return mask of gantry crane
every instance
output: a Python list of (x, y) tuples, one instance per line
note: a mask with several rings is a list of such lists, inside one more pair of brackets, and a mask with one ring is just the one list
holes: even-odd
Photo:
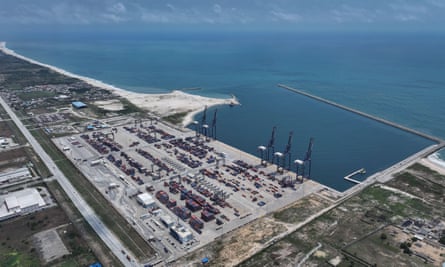
[(213, 118), (211, 126), (211, 137), (216, 140), (216, 127), (217, 113), (217, 109), (215, 109)]
[(311, 176), (311, 162), (312, 150), (314, 138), (311, 137), (309, 143), (305, 158), (304, 159), (304, 165), (307, 165), (308, 167), (308, 173), (307, 178), (310, 178)]
[[(266, 161), (269, 161), (269, 159), (271, 163), (273, 163), (275, 150), (274, 148), (275, 138), (276, 126), (274, 126), (272, 130), (272, 132), (271, 137), (267, 146), (267, 152), (266, 157), (267, 155)], [(272, 149), (272, 158), (270, 158), (270, 152)]]
[(282, 165), (283, 169), (286, 168), (286, 156), (288, 159), (288, 168), (286, 169), (290, 170), (291, 168), (291, 147), (292, 143), (293, 131), (292, 131), (289, 133), (288, 142), (285, 149), (283, 153), (284, 161), (283, 159)]
[(206, 139), (207, 137), (208, 125), (206, 123), (206, 119), (207, 105), (206, 105), (203, 112), (201, 120), (201, 132), (205, 137)]

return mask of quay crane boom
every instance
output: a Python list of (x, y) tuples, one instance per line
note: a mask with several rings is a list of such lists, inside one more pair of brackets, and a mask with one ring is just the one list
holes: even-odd
[[(288, 169), (292, 168), (291, 167), (291, 147), (292, 143), (293, 131), (292, 131), (289, 133), (288, 142), (286, 146), (285, 151), (283, 153), (284, 157), (288, 157)], [(285, 166), (286, 162), (285, 160), (281, 163), (283, 164), (283, 169)]]
[(212, 139), (213, 137), (216, 141), (216, 129), (217, 113), (217, 109), (215, 109), (213, 118), (211, 126), (211, 133)]
[(310, 178), (311, 174), (311, 162), (312, 150), (314, 138), (311, 137), (309, 143), (308, 147), (304, 161), (304, 162), (309, 164), (308, 174), (308, 178)]
[(272, 159), (271, 163), (273, 163), (273, 157), (275, 152), (274, 148), (275, 138), (276, 126), (274, 126), (272, 130), (272, 132), (271, 137), (267, 146), (267, 159), (265, 160), (269, 161), (270, 157), (270, 149), (272, 149)]

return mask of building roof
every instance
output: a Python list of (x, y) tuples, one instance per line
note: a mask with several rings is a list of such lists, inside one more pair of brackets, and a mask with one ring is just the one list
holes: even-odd
[(23, 177), (30, 177), (31, 175), (28, 169), (29, 168), (24, 167), (22, 168), (17, 169), (7, 172), (1, 173), (0, 176), (0, 183), (5, 182), (11, 179), (15, 179)]
[(9, 216), (15, 213), (20, 213), (24, 209), (33, 206), (37, 205), (38, 207), (42, 207), (46, 205), (45, 201), (43, 199), (40, 195), (36, 188), (26, 188), (26, 189), (9, 193), (2, 199), (0, 201), (0, 218)]
[(163, 223), (169, 226), (173, 224), (174, 224), (174, 220), (168, 215), (162, 215), (164, 216), (160, 216), (161, 221), (165, 222)]
[(150, 194), (146, 193), (142, 193), (142, 194), (137, 195), (137, 200), (143, 205), (149, 205), (155, 203), (155, 201), (154, 201), (152, 196)]
[(84, 103), (79, 101), (73, 101), (72, 104), (75, 108), (83, 108), (88, 106)]
[(170, 229), (176, 233), (180, 239), (186, 239), (192, 237), (192, 232), (188, 229), (185, 227), (181, 225), (173, 225)]
[(5, 203), (8, 210), (17, 209), (21, 208), (20, 207), (20, 205), (17, 198), (18, 197), (12, 196), (5, 198)]

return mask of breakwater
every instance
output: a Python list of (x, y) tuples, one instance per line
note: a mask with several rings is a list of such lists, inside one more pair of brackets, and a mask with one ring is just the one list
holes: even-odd
[(348, 107), (326, 99), (313, 95), (298, 89), (293, 88), (289, 86), (283, 84), (279, 84), (276, 86), (290, 91), (310, 98), (319, 101), (333, 106), (356, 114), (370, 119), (384, 124), (416, 135), (430, 140), (435, 142), (439, 144), (444, 144), (445, 141), (437, 137), (418, 131), (396, 123), (387, 120), (355, 109)]

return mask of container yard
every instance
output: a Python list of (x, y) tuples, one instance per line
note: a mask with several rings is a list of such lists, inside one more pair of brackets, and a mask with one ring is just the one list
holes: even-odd
[(160, 122), (137, 120), (128, 124), (115, 125), (66, 137), (52, 139), (59, 148), (84, 174), (128, 221), (134, 226), (137, 231), (170, 260), (174, 259), (208, 243), (224, 233), (231, 231), (255, 219), (285, 206), (306, 195), (326, 188), (318, 183), (305, 179), (297, 178), (295, 173), (270, 164), (265, 164), (264, 160), (245, 153), (218, 141), (188, 129), (176, 129)]

